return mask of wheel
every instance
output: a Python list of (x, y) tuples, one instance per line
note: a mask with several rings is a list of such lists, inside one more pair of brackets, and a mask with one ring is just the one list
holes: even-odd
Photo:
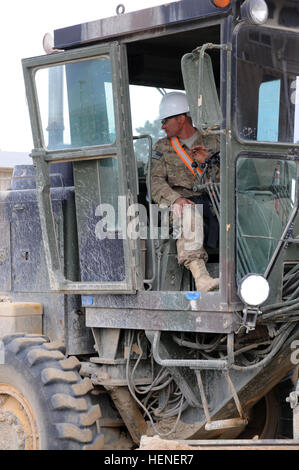
[(92, 405), (88, 394), (93, 387), (89, 379), (82, 380), (78, 372), (81, 363), (74, 357), (67, 358), (63, 353), (63, 348), (54, 343), (49, 342), (47, 338), (34, 335), (12, 335), (1, 339), (4, 344), (4, 359), (0, 365), (0, 450), (83, 450), (93, 450), (103, 448), (103, 436), (97, 433), (97, 421), (101, 416), (99, 405)]
[(251, 439), (256, 436), (260, 439), (292, 439), (292, 412), (290, 407), (286, 400), (290, 392), (294, 389), (294, 384), (288, 375), (285, 379), (280, 382), (264, 397), (252, 408), (248, 426), (246, 428), (238, 438), (239, 439)]

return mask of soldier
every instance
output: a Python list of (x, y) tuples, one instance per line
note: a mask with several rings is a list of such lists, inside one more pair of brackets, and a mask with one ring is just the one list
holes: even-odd
[[(162, 124), (162, 128), (166, 133), (167, 137), (160, 139), (155, 145), (153, 151), (153, 158), (151, 174), (151, 188), (153, 200), (160, 206), (167, 206), (172, 208), (174, 217), (182, 217), (184, 206), (188, 206), (188, 212), (194, 220), (195, 208), (195, 204), (200, 202), (201, 192), (193, 192), (193, 188), (198, 182), (199, 164), (204, 164), (211, 155), (219, 150), (219, 138), (214, 136), (202, 136), (198, 130), (193, 127), (186, 95), (181, 92), (173, 92), (164, 95), (161, 101), (159, 118)], [(191, 271), (195, 281), (197, 291), (207, 292), (219, 288), (219, 278), (215, 279), (210, 276), (205, 265), (208, 257), (203, 245), (203, 220), (201, 216), (200, 221), (201, 236), (190, 239), (190, 233), (186, 234), (182, 226), (181, 236), (177, 241), (177, 252), (179, 264), (183, 264)], [(192, 219), (191, 230), (195, 225)]]

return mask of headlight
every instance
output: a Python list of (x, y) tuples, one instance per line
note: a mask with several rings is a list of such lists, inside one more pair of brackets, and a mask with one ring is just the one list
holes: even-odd
[(265, 22), (268, 18), (268, 7), (265, 0), (245, 0), (241, 7), (241, 17), (246, 20), (253, 24), (261, 24)]
[(269, 290), (270, 290), (268, 282), (262, 275), (253, 274), (249, 274), (243, 278), (240, 283), (238, 292), (241, 299), (244, 303), (250, 306), (258, 306), (264, 303), (267, 299), (269, 295)]

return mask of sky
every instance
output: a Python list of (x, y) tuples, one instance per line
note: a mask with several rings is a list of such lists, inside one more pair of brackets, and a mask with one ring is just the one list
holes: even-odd
[(30, 152), (33, 148), (28, 109), (27, 107), (21, 62), (23, 58), (45, 55), (42, 44), (44, 34), (49, 32), (53, 35), (54, 30), (60, 28), (116, 15), (116, 8), (121, 2), (125, 7), (125, 13), (163, 4), (163, 0), (114, 0), (83, 0), (25, 0), (14, 0), (6, 1), (2, 0), (0, 7), (0, 40), (1, 62), (0, 87), (0, 151), (19, 152)]

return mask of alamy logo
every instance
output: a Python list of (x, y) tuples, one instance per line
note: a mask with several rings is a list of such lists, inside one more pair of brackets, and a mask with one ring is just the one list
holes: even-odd
[(175, 204), (171, 207), (161, 207), (151, 203), (149, 207), (150, 217), (145, 206), (141, 204), (134, 204), (127, 206), (125, 197), (119, 196), (116, 207), (110, 204), (100, 204), (95, 208), (95, 216), (100, 218), (95, 227), (95, 232), (96, 238), (100, 240), (107, 239), (129, 239), (134, 240), (139, 239), (168, 239), (170, 236), (176, 240), (183, 238), (187, 243), (183, 246), (187, 250), (193, 250), (195, 245), (202, 245), (203, 241), (203, 206), (200, 204), (188, 204), (184, 206), (184, 210), (178, 214), (176, 213)]

